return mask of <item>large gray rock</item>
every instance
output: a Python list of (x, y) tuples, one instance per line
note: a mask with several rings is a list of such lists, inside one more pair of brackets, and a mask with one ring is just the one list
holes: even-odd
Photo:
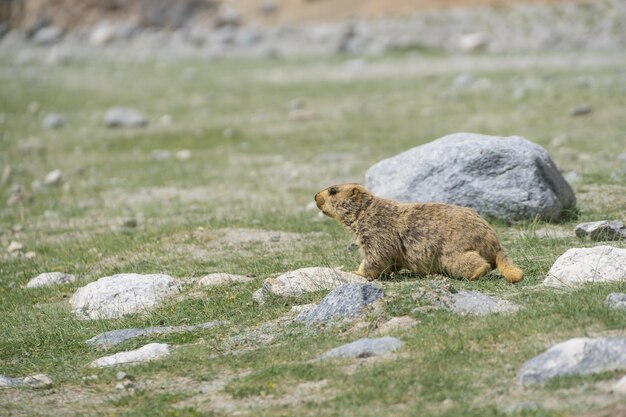
[(578, 224), (575, 228), (575, 233), (578, 238), (590, 238), (591, 240), (598, 241), (626, 240), (626, 227), (622, 221), (607, 221), (601, 221), (591, 222)]
[(615, 247), (603, 245), (590, 248), (573, 248), (568, 250), (558, 258), (549, 270), (548, 275), (544, 281), (544, 285), (551, 287), (560, 288), (576, 287), (588, 283), (615, 282), (626, 281), (626, 249), (615, 248)]
[(384, 293), (380, 288), (370, 284), (344, 284), (335, 289), (322, 299), (318, 306), (311, 310), (298, 315), (295, 320), (309, 324), (324, 323), (334, 319), (347, 318), (352, 318), (357, 316), (370, 304), (383, 297)]
[(449, 295), (451, 300), (447, 307), (452, 312), (463, 315), (485, 315), (495, 313), (510, 313), (518, 310), (519, 306), (509, 301), (495, 298), (483, 293), (475, 291), (461, 291)]
[(582, 375), (617, 370), (626, 369), (626, 338), (574, 338), (556, 345), (534, 358), (526, 362), (517, 373), (518, 384), (525, 385), (542, 383), (552, 378), (560, 376)]
[(319, 359), (335, 359), (358, 358), (364, 358), (386, 354), (401, 348), (403, 346), (403, 342), (397, 338), (389, 337), (384, 337), (380, 338), (364, 338), (348, 344), (346, 344), (328, 351), (321, 355)]
[(170, 354), (169, 345), (167, 344), (152, 343), (135, 350), (117, 353), (113, 355), (100, 358), (93, 361), (90, 365), (91, 367), (100, 368), (126, 364), (127, 365), (133, 365), (163, 358)]
[(143, 127), (148, 124), (148, 120), (142, 113), (135, 109), (127, 107), (113, 107), (106, 112), (104, 120), (105, 125), (109, 127)]
[(178, 285), (172, 277), (161, 274), (142, 275), (138, 274), (120, 274), (112, 276), (104, 277), (83, 287), (79, 288), (70, 300), (74, 312), (80, 317), (86, 319), (96, 319), (117, 318), (130, 313), (140, 312), (154, 308), (165, 298), (178, 292)]
[(394, 157), (380, 161), (366, 172), (366, 185), (374, 194), (407, 202), (444, 202), (473, 208), (483, 215), (508, 220), (532, 219), (538, 216), (542, 219), (551, 220), (558, 218), (564, 211), (575, 207), (576, 201), (574, 193), (553, 162), (545, 149), (521, 137), (498, 137), (467, 133), (456, 133), (411, 149)]
[(60, 272), (49, 272), (47, 273), (43, 273), (30, 280), (26, 285), (27, 288), (33, 288), (48, 287), (57, 285), (61, 285), (74, 282), (77, 278), (73, 275)]
[(605, 300), (606, 305), (609, 309), (618, 310), (626, 310), (626, 293), (610, 293)]
[(225, 323), (223, 322), (208, 322), (199, 325), (179, 326), (154, 327), (146, 328), (131, 328), (109, 331), (101, 333), (86, 341), (87, 344), (102, 348), (108, 348), (116, 345), (128, 340), (142, 336), (154, 334), (164, 334), (193, 331), (199, 329), (208, 329)]
[(275, 278), (269, 278), (265, 280), (261, 294), (263, 292), (283, 297), (298, 297), (304, 294), (326, 290), (331, 290), (345, 283), (367, 283), (366, 279), (358, 275), (332, 268), (312, 267), (308, 268), (303, 268), (285, 273)]

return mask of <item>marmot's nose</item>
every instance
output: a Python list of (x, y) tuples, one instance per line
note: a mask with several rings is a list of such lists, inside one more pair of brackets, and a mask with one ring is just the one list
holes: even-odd
[(316, 203), (319, 209), (324, 204), (324, 200), (320, 193), (317, 193), (314, 198)]

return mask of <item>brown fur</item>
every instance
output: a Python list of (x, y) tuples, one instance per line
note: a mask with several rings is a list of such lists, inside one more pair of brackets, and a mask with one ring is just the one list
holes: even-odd
[(363, 259), (356, 273), (371, 280), (376, 279), (384, 272), (393, 272), (404, 269), (423, 274), (442, 273), (455, 277), (476, 280), (497, 267), (508, 282), (514, 283), (523, 280), (523, 271), (508, 258), (493, 228), (472, 209), (441, 203), (399, 203), (395, 201), (376, 197), (363, 186), (356, 184), (344, 184), (327, 188), (316, 194), (315, 201), (324, 214), (337, 220), (356, 235)]

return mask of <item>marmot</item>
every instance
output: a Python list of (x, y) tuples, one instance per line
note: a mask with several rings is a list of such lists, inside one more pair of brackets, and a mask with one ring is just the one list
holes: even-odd
[(404, 269), (423, 274), (440, 273), (455, 277), (476, 280), (497, 267), (510, 284), (523, 280), (523, 271), (508, 258), (493, 228), (474, 210), (455, 205), (440, 203), (403, 203), (377, 197), (360, 184), (344, 184), (330, 187), (315, 194), (316, 204), (324, 214), (337, 220), (348, 229), (355, 233), (363, 259), (356, 273), (370, 280), (376, 279), (384, 272), (395, 272)]

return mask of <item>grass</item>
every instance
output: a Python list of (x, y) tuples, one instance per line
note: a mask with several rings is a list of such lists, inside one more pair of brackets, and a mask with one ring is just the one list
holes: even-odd
[[(626, 290), (624, 283), (590, 286), (568, 293), (538, 287), (555, 259), (568, 248), (591, 245), (573, 236), (538, 237), (537, 230), (571, 231), (578, 221), (624, 218), (626, 207), (623, 165), (614, 157), (625, 149), (624, 84), (618, 68), (596, 67), (541, 66), (531, 70), (499, 69), (473, 71), (474, 76), (492, 82), (486, 91), (450, 87), (459, 71), (445, 66), (451, 56), (424, 53), (418, 70), (398, 71), (414, 58), (401, 51), (366, 62), (371, 71), (346, 80), (336, 76), (347, 68), (343, 57), (320, 62), (243, 60), (163, 62), (79, 61), (62, 66), (38, 64), (14, 65), (8, 56), (0, 58), (0, 112), (5, 115), (0, 128), (0, 162), (13, 168), (11, 181), (27, 186), (57, 167), (64, 172), (66, 186), (37, 191), (29, 203), (7, 206), (9, 186), (0, 188), (0, 240), (5, 247), (15, 239), (37, 255), (32, 260), (3, 255), (0, 265), (0, 374), (16, 377), (45, 372), (55, 380), (51, 391), (0, 390), (0, 415), (229, 415), (235, 410), (244, 415), (378, 416), (382, 415), (501, 416), (506, 408), (530, 401), (535, 406), (511, 413), (520, 416), (562, 416), (618, 402), (604, 387), (621, 376), (615, 373), (555, 380), (542, 387), (518, 388), (514, 377), (521, 364), (555, 343), (576, 336), (624, 335), (625, 313), (606, 310), (604, 299), (609, 292)], [(524, 136), (547, 148), (560, 169), (582, 175), (574, 186), (578, 198), (579, 216), (554, 225), (536, 221), (512, 224), (494, 223), (513, 259), (527, 272), (520, 285), (507, 285), (496, 272), (475, 283), (447, 280), (456, 289), (473, 289), (504, 297), (525, 306), (518, 314), (460, 318), (445, 312), (416, 314), (414, 293), (431, 278), (416, 276), (381, 281), (387, 295), (383, 308), (366, 316), (364, 327), (336, 326), (311, 329), (281, 321), (293, 305), (319, 301), (323, 292), (298, 299), (273, 299), (261, 306), (252, 303), (252, 294), (267, 277), (305, 266), (337, 266), (354, 271), (359, 255), (346, 249), (352, 238), (338, 225), (306, 209), (316, 191), (333, 183), (362, 180), (365, 170), (377, 161), (449, 133), (461, 131)], [(112, 320), (80, 321), (71, 313), (68, 300), (77, 288), (100, 277), (122, 272), (167, 273), (185, 282), (213, 271), (254, 275), (253, 282), (211, 289), (186, 285), (181, 295), (151, 312)], [(399, 315), (413, 315), (418, 325), (395, 333), (406, 346), (389, 357), (327, 363), (313, 360), (324, 351), (373, 333), (375, 323)], [(154, 340), (178, 346), (167, 359), (126, 369), (136, 382), (135, 390), (116, 390), (116, 369), (93, 370), (88, 363), (101, 356), (139, 347)], [(102, 353), (83, 342), (102, 331), (128, 327), (193, 324), (214, 320), (227, 321), (227, 325), (200, 331), (132, 339)], [(297, 233), (301, 238), (272, 250), (255, 243), (238, 243), (226, 249), (210, 242), (225, 229), (243, 228)], [(143, 130), (106, 129), (102, 124), (103, 113), (112, 105), (133, 105), (146, 113), (151, 123)], [(24, 289), (24, 285), (38, 273), (56, 270), (77, 274), (80, 282), (50, 289)], [(315, 115), (308, 123), (290, 120), (287, 102), (299, 96)], [(67, 113), (70, 125), (58, 130), (43, 130), (41, 120), (49, 110)], [(156, 149), (193, 152), (190, 160), (153, 161), (150, 155)], [(46, 149), (45, 155), (20, 153), (19, 143), (36, 138)], [(572, 118), (567, 110), (584, 102), (595, 110), (588, 117)], [(465, 58), (467, 66), (498, 58), (477, 55)], [(521, 100), (512, 94), (519, 83), (531, 85)], [(127, 217), (140, 220), (137, 229), (120, 227)], [(566, 143), (557, 147), (551, 139), (568, 134)], [(182, 77), (188, 67), (197, 69), (195, 78)], [(170, 115), (173, 124), (161, 123), (162, 115)], [(11, 231), (18, 222), (24, 231)]]

